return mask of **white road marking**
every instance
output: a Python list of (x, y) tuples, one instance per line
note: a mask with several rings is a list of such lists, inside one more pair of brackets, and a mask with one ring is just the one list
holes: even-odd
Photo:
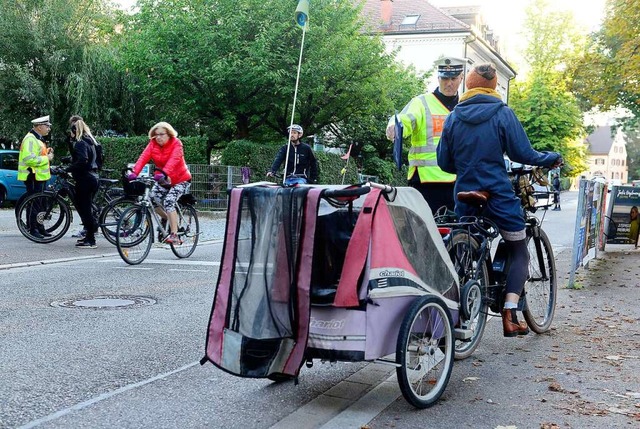
[(128, 391), (151, 383), (160, 380), (167, 378), (175, 374), (186, 370), (199, 364), (199, 362), (197, 361), (188, 364), (175, 370), (164, 373), (142, 381), (124, 386), (111, 392), (107, 392), (88, 400), (64, 409), (58, 411), (47, 416), (32, 421), (18, 428), (21, 429), (27, 429), (36, 427), (44, 423), (52, 421), (64, 416), (74, 411), (78, 411), (88, 407), (94, 404)]

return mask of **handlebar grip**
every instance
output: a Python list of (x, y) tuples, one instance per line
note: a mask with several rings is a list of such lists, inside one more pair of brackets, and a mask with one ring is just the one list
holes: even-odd
[(322, 196), (328, 198), (347, 198), (358, 197), (362, 195), (366, 194), (370, 192), (370, 187), (358, 187), (356, 188), (351, 188), (336, 190), (332, 190), (328, 189), (323, 191)]

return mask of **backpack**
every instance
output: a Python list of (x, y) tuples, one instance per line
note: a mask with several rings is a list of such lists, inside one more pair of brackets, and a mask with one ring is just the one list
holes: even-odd
[(103, 146), (99, 143), (96, 140), (94, 148), (95, 146), (96, 157), (95, 161), (99, 172), (100, 171), (101, 171), (103, 167), (104, 159)]

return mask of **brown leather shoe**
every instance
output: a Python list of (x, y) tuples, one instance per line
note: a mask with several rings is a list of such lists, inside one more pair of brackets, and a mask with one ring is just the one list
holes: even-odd
[(527, 324), (523, 321), (518, 321), (517, 318), (516, 309), (502, 309), (503, 332), (505, 337), (514, 337), (518, 335), (527, 335), (529, 331)]

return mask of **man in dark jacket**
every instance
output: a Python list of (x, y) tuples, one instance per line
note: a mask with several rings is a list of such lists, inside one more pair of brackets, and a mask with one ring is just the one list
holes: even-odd
[[(317, 161), (311, 147), (300, 140), (303, 134), (303, 130), (300, 125), (294, 124), (288, 128), (290, 135), (290, 144), (282, 146), (277, 154), (272, 165), (271, 169), (267, 174), (268, 177), (274, 176), (287, 156), (288, 149), (288, 162), (286, 163), (285, 182), (286, 185), (292, 185), (302, 183), (317, 183), (318, 173)], [(293, 175), (298, 177), (288, 177)]]
[[(466, 80), (467, 92), (460, 98), (460, 102), (446, 119), (437, 152), (438, 165), (446, 172), (457, 174), (455, 193), (463, 191), (487, 191), (490, 195), (484, 214), (496, 223), (511, 255), (511, 264), (507, 277), (507, 293), (502, 314), (504, 335), (509, 337), (528, 334), (527, 323), (517, 321), (516, 310), (518, 301), (528, 275), (528, 253), (523, 212), (520, 201), (516, 195), (509, 179), (504, 160), (504, 153), (513, 161), (525, 164), (543, 166), (558, 166), (563, 161), (558, 153), (542, 153), (533, 149), (523, 128), (513, 111), (501, 100), (501, 96), (495, 90), (497, 83), (496, 69), (490, 64), (479, 64), (470, 71)], [(455, 209), (457, 216), (475, 215), (475, 207), (457, 201)]]

